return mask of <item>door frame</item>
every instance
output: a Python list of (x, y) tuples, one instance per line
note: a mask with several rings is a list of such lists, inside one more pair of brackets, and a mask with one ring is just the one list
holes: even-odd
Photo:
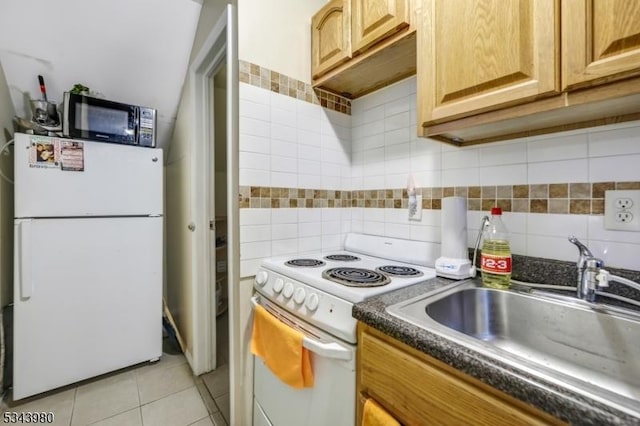
[[(213, 113), (213, 99), (210, 85), (216, 72), (225, 60), (227, 65), (227, 133), (226, 137), (227, 165), (227, 212), (228, 288), (229, 336), (232, 341), (229, 346), (230, 376), (234, 377), (236, 354), (234, 350), (233, 317), (237, 316), (238, 294), (234, 283), (239, 281), (239, 220), (237, 191), (239, 183), (238, 162), (238, 80), (237, 12), (235, 7), (229, 4), (212, 29), (189, 69), (189, 87), (192, 103), (194, 138), (191, 148), (191, 169), (192, 190), (191, 205), (195, 229), (192, 242), (192, 299), (194, 334), (193, 338), (192, 367), (194, 374), (199, 375), (209, 371), (215, 366), (215, 354), (213, 350), (215, 343), (215, 284), (211, 282), (212, 273), (210, 262), (212, 251), (210, 240), (209, 220), (215, 217), (215, 212), (210, 212), (209, 198), (212, 191), (210, 187), (209, 168), (214, 166), (211, 160), (211, 141), (214, 136), (214, 128), (210, 119)], [(231, 419), (234, 419), (234, 381), (231, 379), (230, 390)]]

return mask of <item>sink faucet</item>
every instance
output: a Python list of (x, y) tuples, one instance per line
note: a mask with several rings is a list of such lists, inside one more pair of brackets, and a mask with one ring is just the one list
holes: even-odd
[(599, 285), (598, 276), (600, 269), (604, 267), (604, 262), (600, 259), (596, 258), (585, 245), (580, 242), (575, 236), (569, 236), (568, 240), (578, 248), (580, 255), (577, 264), (577, 297), (590, 302), (595, 302), (596, 290)]

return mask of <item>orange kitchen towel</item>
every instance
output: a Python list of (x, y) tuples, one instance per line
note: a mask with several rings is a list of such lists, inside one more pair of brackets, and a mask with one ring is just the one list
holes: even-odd
[(400, 426), (400, 423), (393, 418), (388, 412), (381, 407), (378, 403), (371, 399), (367, 399), (364, 404), (362, 422), (362, 426)]
[(314, 383), (309, 351), (301, 345), (305, 336), (300, 332), (291, 328), (266, 311), (262, 306), (256, 305), (254, 312), (253, 330), (251, 344), (251, 352), (262, 358), (270, 370), (285, 383), (295, 388), (300, 389), (306, 387), (312, 387)]

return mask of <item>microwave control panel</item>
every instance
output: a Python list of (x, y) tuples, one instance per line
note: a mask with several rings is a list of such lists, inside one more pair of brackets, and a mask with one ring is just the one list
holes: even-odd
[(155, 116), (156, 112), (155, 109), (144, 107), (140, 107), (139, 116), (139, 136), (138, 145), (148, 147), (155, 147)]

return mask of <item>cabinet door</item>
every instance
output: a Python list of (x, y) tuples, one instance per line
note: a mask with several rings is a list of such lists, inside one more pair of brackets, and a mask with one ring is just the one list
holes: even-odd
[(565, 0), (562, 5), (562, 30), (563, 72), (562, 85), (564, 90), (594, 85), (634, 75), (640, 74), (640, 2), (627, 0)]
[(424, 354), (421, 359), (404, 350), (396, 344), (390, 344), (378, 336), (368, 332), (360, 332), (358, 336), (358, 355), (359, 363), (357, 368), (359, 392), (361, 396), (358, 417), (362, 417), (362, 404), (365, 398), (369, 397), (374, 399), (388, 411), (392, 416), (405, 425), (520, 425), (524, 426), (558, 424), (562, 422), (536, 409), (495, 390), (487, 391), (479, 386), (485, 386), (476, 381), (477, 384), (453, 372), (452, 368)]
[(312, 76), (314, 79), (348, 60), (351, 56), (351, 48), (350, 21), (351, 17), (350, 8), (350, 0), (332, 0), (313, 16), (312, 21)]
[(421, 123), (428, 125), (524, 102), (539, 97), (552, 95), (559, 92), (559, 65), (557, 57), (559, 50), (559, 0), (423, 0), (423, 6), (418, 48), (418, 105)]
[(352, 14), (351, 25), (352, 49), (354, 55), (365, 50), (372, 45), (385, 38), (409, 26), (409, 0), (352, 0)]

